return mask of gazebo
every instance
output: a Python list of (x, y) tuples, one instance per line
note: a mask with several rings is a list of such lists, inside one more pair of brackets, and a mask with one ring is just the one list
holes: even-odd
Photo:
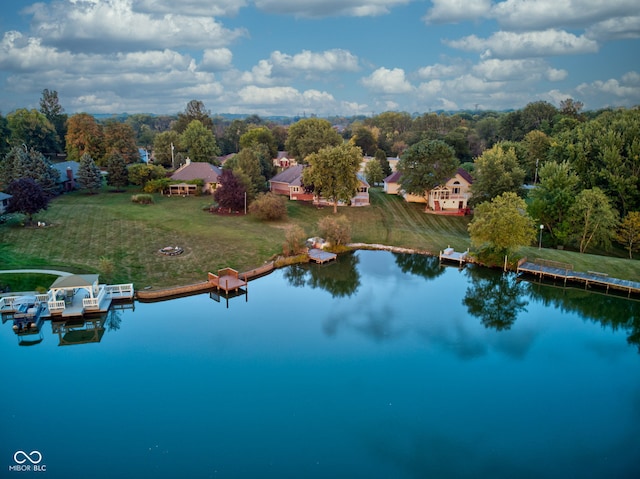
[(99, 293), (99, 275), (95, 274), (87, 274), (85, 275), (75, 275), (61, 276), (49, 287), (49, 294), (50, 300), (65, 299), (65, 301), (71, 301), (79, 289), (86, 291), (85, 298), (96, 298)]

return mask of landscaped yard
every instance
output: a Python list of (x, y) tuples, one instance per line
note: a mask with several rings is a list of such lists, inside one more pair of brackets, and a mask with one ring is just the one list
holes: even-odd
[[(156, 194), (152, 205), (141, 205), (130, 202), (134, 189), (124, 193), (102, 193), (94, 196), (75, 192), (57, 198), (36, 219), (52, 226), (26, 228), (8, 223), (0, 226), (0, 269), (29, 268), (49, 268), (78, 273), (100, 273), (102, 281), (114, 283), (133, 282), (136, 288), (182, 285), (206, 280), (207, 272), (228, 266), (243, 271), (259, 266), (281, 252), (286, 228), (294, 223), (302, 226), (309, 237), (317, 235), (317, 222), (321, 217), (333, 214), (331, 207), (319, 208), (301, 202), (288, 202), (288, 220), (266, 223), (245, 215), (219, 216), (207, 212), (212, 197), (165, 197)], [(467, 227), (470, 218), (426, 215), (422, 205), (408, 204), (398, 197), (385, 194), (378, 189), (371, 191), (372, 206), (359, 208), (340, 208), (338, 214), (345, 214), (351, 221), (353, 242), (385, 244), (429, 251), (435, 253), (449, 245), (460, 252), (469, 246)], [(619, 278), (638, 280), (640, 276), (640, 262), (626, 259), (587, 255), (571, 252), (529, 247), (522, 252), (530, 258), (540, 257), (573, 264), (576, 270), (602, 271)], [(176, 256), (160, 255), (157, 250), (168, 246), (181, 246), (186, 252)]]

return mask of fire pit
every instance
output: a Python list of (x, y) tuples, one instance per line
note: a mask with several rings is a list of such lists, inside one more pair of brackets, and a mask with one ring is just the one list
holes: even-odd
[(159, 252), (160, 253), (167, 256), (174, 256), (182, 254), (184, 251), (184, 249), (178, 246), (172, 247), (174, 246), (169, 246), (160, 249)]

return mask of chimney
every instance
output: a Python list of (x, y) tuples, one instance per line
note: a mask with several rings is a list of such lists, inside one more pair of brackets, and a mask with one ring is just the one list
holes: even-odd
[(74, 181), (73, 172), (71, 168), (72, 167), (67, 167), (66, 172), (67, 179), (66, 186), (67, 191), (69, 191), (73, 189), (75, 185), (74, 186)]
[(185, 160), (185, 165), (189, 165), (191, 162), (190, 158), (188, 156)]

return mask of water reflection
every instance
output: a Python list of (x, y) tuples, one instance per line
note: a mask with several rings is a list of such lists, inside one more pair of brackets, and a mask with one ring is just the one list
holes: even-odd
[(396, 263), (403, 273), (408, 273), (428, 279), (434, 279), (441, 275), (445, 271), (440, 264), (439, 258), (434, 256), (422, 255), (417, 255), (394, 253)]
[(463, 303), (467, 306), (469, 314), (479, 318), (484, 326), (498, 331), (509, 330), (517, 318), (520, 312), (525, 311), (528, 303), (523, 284), (517, 281), (516, 277), (511, 274), (501, 274), (489, 269), (477, 267), (468, 267), (466, 271), (471, 283), (467, 288)]
[(351, 253), (339, 256), (337, 260), (323, 265), (318, 265), (310, 263), (290, 266), (284, 273), (284, 277), (291, 286), (298, 287), (308, 286), (315, 289), (318, 288), (328, 291), (334, 298), (341, 297), (350, 297), (356, 293), (360, 285), (360, 275), (357, 269), (359, 259), (356, 254)]
[(627, 342), (637, 347), (640, 354), (640, 304), (637, 300), (616, 296), (612, 294), (603, 294), (582, 289), (556, 287), (541, 283), (528, 283), (528, 294), (532, 299), (540, 302), (546, 306), (551, 306), (566, 312), (574, 312), (580, 314), (582, 317), (609, 327), (615, 331), (622, 329), (628, 333)]

